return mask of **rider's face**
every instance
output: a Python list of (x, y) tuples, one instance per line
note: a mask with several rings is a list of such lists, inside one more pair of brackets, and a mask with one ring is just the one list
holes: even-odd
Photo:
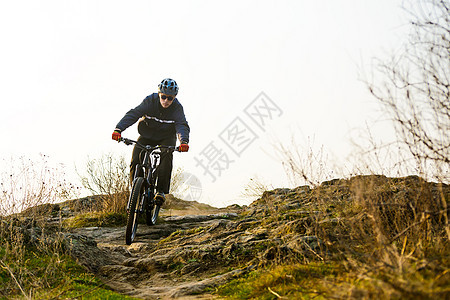
[(159, 97), (161, 105), (163, 108), (167, 108), (172, 104), (175, 97), (170, 95), (166, 95), (162, 93), (159, 93)]

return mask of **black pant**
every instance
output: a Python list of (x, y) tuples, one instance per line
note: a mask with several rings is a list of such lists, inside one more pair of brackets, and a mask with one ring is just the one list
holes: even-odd
[[(169, 193), (170, 186), (171, 174), (173, 166), (172, 162), (173, 160), (173, 153), (165, 149), (161, 149), (161, 157), (160, 164), (158, 168), (157, 192)], [(133, 180), (136, 167), (137, 164), (141, 162), (144, 158), (145, 152), (141, 149), (135, 145), (132, 154), (132, 158), (130, 168), (130, 176), (131, 180)], [(158, 141), (148, 139), (141, 136), (137, 139), (141, 144), (146, 145), (155, 146), (160, 145), (171, 146), (175, 146), (176, 142), (176, 138), (175, 137), (162, 140)]]

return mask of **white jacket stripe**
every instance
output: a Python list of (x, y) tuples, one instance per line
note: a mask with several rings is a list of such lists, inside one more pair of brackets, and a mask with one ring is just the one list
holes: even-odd
[(165, 120), (159, 119), (155, 117), (147, 116), (148, 115), (144, 116), (148, 119), (154, 120), (159, 122), (162, 123), (166, 123), (171, 124), (176, 122), (173, 120)]

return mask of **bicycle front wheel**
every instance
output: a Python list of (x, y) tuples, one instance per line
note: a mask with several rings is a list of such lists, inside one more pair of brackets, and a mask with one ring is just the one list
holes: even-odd
[(133, 242), (137, 231), (138, 221), (140, 206), (142, 202), (141, 200), (144, 195), (145, 189), (144, 182), (144, 178), (140, 177), (135, 179), (130, 197), (130, 203), (128, 213), (126, 232), (126, 244), (129, 245)]

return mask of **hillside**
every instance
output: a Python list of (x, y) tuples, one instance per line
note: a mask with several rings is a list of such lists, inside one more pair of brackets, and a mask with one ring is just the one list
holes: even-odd
[[(292, 189), (278, 189), (267, 191), (251, 205), (243, 207), (234, 206), (220, 209), (172, 198), (167, 203), (159, 224), (155, 226), (139, 225), (136, 242), (129, 246), (125, 246), (123, 220), (117, 220), (116, 226), (93, 226), (88, 221), (89, 227), (68, 226), (70, 220), (93, 210), (95, 198), (85, 198), (47, 207), (46, 227), (67, 224), (61, 231), (65, 251), (109, 287), (120, 294), (145, 299), (181, 298), (186, 299), (209, 299), (224, 296), (240, 299), (247, 298), (275, 299), (322, 298), (400, 298), (405, 299), (450, 297), (449, 197), (450, 189), (448, 185), (426, 182), (417, 177), (389, 178), (382, 176), (359, 176), (348, 179), (341, 179), (325, 182), (314, 188), (303, 186)], [(40, 243), (37, 226), (29, 225), (21, 231), (34, 243)]]

